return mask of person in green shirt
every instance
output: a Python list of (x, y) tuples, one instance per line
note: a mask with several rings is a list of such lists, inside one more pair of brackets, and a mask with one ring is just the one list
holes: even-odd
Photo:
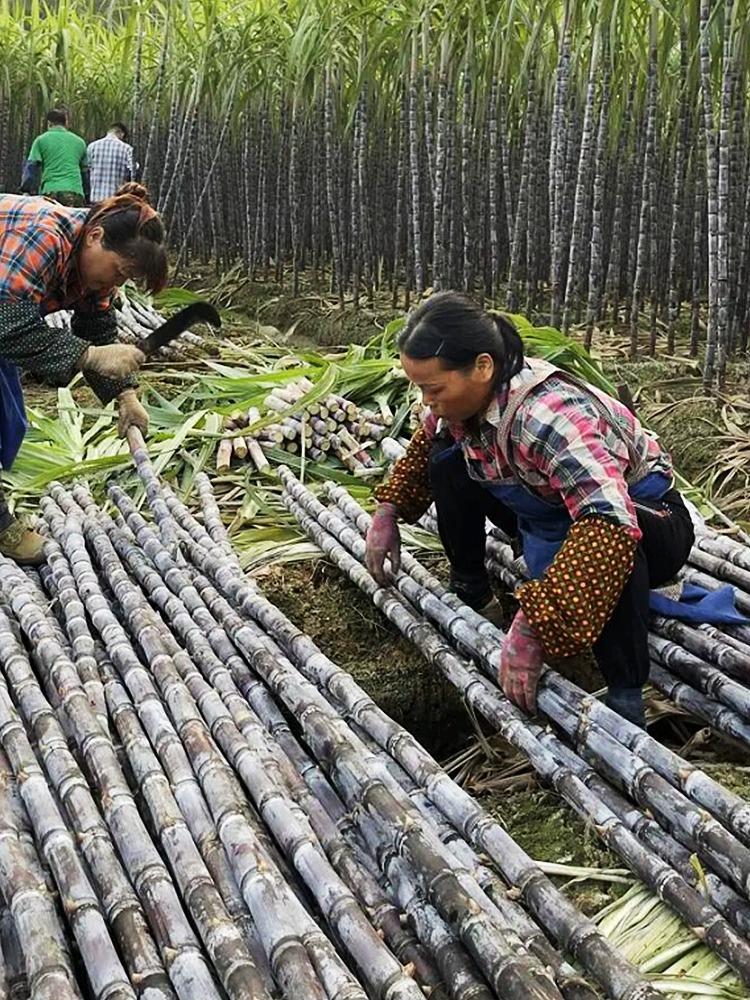
[(87, 149), (85, 141), (67, 128), (67, 113), (61, 109), (53, 109), (47, 113), (47, 131), (34, 140), (26, 163), (21, 188), (26, 193), (38, 192), (68, 207), (79, 207), (84, 205), (88, 179), (87, 160)]

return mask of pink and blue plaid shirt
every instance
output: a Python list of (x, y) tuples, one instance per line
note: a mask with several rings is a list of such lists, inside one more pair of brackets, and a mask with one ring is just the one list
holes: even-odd
[[(560, 376), (552, 375), (534, 389), (520, 405), (511, 424), (510, 437), (514, 474), (498, 440), (498, 431), (508, 388), (501, 391), (483, 417), (477, 437), (472, 437), (464, 424), (448, 426), (449, 433), (462, 448), (470, 478), (480, 481), (496, 483), (522, 480), (538, 496), (552, 503), (564, 504), (573, 522), (593, 514), (627, 527), (634, 538), (639, 539), (641, 535), (627, 483), (632, 450), (644, 458), (648, 473), (660, 473), (671, 479), (673, 475), (671, 460), (654, 438), (647, 434), (635, 416), (619, 401), (607, 397), (607, 405), (615, 421), (607, 421), (592, 400), (590, 393)], [(423, 425), (429, 438), (437, 432), (439, 423), (431, 413)]]
[(537, 496), (553, 504), (564, 505), (573, 521), (593, 515), (623, 526), (636, 541), (641, 537), (633, 501), (627, 491), (633, 453), (642, 458), (645, 473), (660, 473), (672, 480), (673, 472), (670, 457), (627, 408), (617, 400), (605, 397), (611, 419), (606, 419), (591, 397), (592, 391), (576, 385), (561, 375), (551, 374), (522, 401), (511, 423), (509, 439), (513, 469), (503, 451), (498, 432), (510, 389), (503, 387), (485, 414), (476, 433), (470, 433), (465, 424), (447, 426), (429, 412), (402, 459), (395, 464), (389, 480), (374, 491), (378, 501), (394, 503), (406, 520), (415, 521), (431, 504), (428, 465), (432, 439), (443, 429), (460, 445), (471, 479), (489, 483), (522, 482)]

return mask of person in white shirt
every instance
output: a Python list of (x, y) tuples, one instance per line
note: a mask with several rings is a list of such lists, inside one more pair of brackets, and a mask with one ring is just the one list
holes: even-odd
[(90, 200), (92, 205), (111, 197), (125, 183), (137, 179), (138, 164), (135, 162), (133, 148), (127, 141), (128, 135), (126, 126), (120, 122), (115, 122), (105, 136), (89, 144), (87, 151), (90, 183)]

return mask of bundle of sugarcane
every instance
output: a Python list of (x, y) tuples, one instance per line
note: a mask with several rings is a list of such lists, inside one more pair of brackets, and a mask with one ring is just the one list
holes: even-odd
[[(510, 996), (524, 1000), (594, 1000), (595, 992), (549, 941), (568, 951), (616, 1000), (655, 1000), (657, 994), (503, 831), (395, 723), (360, 700), (357, 686), (243, 576), (204, 476), (198, 479), (201, 521), (161, 483), (132, 433), (151, 522), (115, 483), (109, 488), (117, 519), (100, 510), (83, 484), (69, 490), (56, 483), (42, 503), (47, 559), (40, 571), (25, 572), (0, 560), (0, 795), (8, 797), (0, 810), (0, 941), (9, 953), (9, 978), (28, 981), (34, 996), (208, 1000), (260, 1000), (267, 997), (355, 1000), (483, 1000)], [(373, 716), (382, 731), (364, 725)]]
[(224, 430), (232, 435), (219, 440), (216, 455), (216, 471), (222, 475), (230, 470), (233, 456), (242, 461), (251, 461), (258, 472), (263, 472), (269, 468), (270, 464), (263, 448), (263, 443), (255, 432), (250, 432), (244, 436), (232, 433), (256, 423), (260, 420), (260, 415), (256, 407), (251, 407), (246, 412), (234, 414), (224, 420)]
[[(220, 473), (228, 472), (233, 457), (240, 461), (252, 460), (259, 472), (268, 467), (268, 460), (258, 462), (259, 454), (251, 448), (250, 441), (256, 441), (258, 449), (303, 456), (314, 462), (324, 462), (331, 456), (356, 476), (363, 477), (381, 474), (382, 470), (370, 453), (386, 436), (388, 427), (393, 423), (394, 416), (387, 403), (380, 403), (378, 411), (359, 406), (340, 394), (331, 393), (307, 402), (304, 397), (315, 390), (315, 386), (309, 379), (302, 377), (283, 386), (274, 387), (265, 398), (265, 413), (260, 427), (254, 431), (251, 426), (262, 419), (257, 408), (234, 414), (225, 421), (224, 430), (232, 433), (218, 442), (215, 466)], [(250, 428), (248, 435), (236, 434), (244, 428)], [(267, 419), (275, 415), (276, 419), (271, 422)]]
[[(120, 288), (114, 305), (116, 319), (118, 340), (136, 345), (164, 323), (165, 319), (144, 297), (139, 295), (132, 289)], [(203, 336), (187, 330), (168, 346), (159, 349), (160, 356), (172, 359), (179, 359), (185, 356), (186, 347), (199, 348), (205, 345)], [(45, 316), (46, 323), (53, 328), (69, 330), (73, 314), (65, 309)]]
[[(403, 633), (412, 639), (477, 711), (498, 727), (505, 737), (526, 754), (538, 773), (551, 782), (578, 813), (592, 821), (603, 840), (697, 932), (747, 983), (750, 949), (742, 938), (750, 925), (750, 848), (750, 806), (745, 802), (559, 676), (548, 670), (540, 687), (539, 706), (575, 748), (523, 717), (500, 693), (494, 684), (503, 634), (452, 595), (408, 553), (404, 553), (403, 570), (394, 577), (394, 588), (381, 589), (363, 568), (364, 534), (370, 520), (343, 489), (328, 484), (327, 490), (338, 507), (328, 510), (286, 470), (282, 470), (288, 508), (319, 547), (364, 590)], [(355, 719), (379, 741), (385, 730), (358, 704), (359, 692), (350, 704)], [(710, 876), (697, 878), (690, 864), (693, 851), (699, 856)], [(428, 775), (422, 768), (419, 781), (429, 789)], [(448, 646), (433, 628), (439, 629), (452, 645)], [(476, 666), (458, 656), (469, 653)], [(483, 678), (481, 668), (493, 681)]]
[[(280, 650), (269, 657), (269, 634), (283, 644), (283, 653), (293, 656), (303, 674), (320, 685), (320, 671), (337, 673), (333, 687), (341, 695), (354, 680), (324, 658), (308, 638), (300, 633), (217, 553), (217, 544), (222, 540), (220, 534), (210, 537), (192, 520), (185, 508), (168, 495), (167, 501), (181, 526), (180, 537), (183, 551), (192, 563), (204, 569), (246, 617), (244, 622), (208, 580), (199, 573), (190, 573), (200, 595), (208, 602), (211, 611), (230, 633), (237, 647), (252, 654), (252, 663), (274, 691), (278, 691), (285, 704), (302, 722), (310, 745), (318, 745), (326, 755), (335, 755), (328, 740), (340, 745), (343, 733), (339, 725), (335, 731), (326, 731), (325, 718), (330, 716), (330, 704), (338, 699), (328, 691), (328, 706), (302, 680)], [(527, 888), (529, 899), (539, 905), (540, 914), (546, 909), (543, 901), (556, 897), (555, 934), (581, 948), (580, 958), (608, 983), (608, 991), (631, 996), (634, 983), (620, 977), (626, 970), (618, 968), (619, 983), (614, 985), (611, 955), (604, 942), (584, 932), (581, 918), (540, 875), (501, 829), (486, 817), (487, 823), (501, 840), (507, 870), (514, 873), (515, 880)], [(371, 781), (382, 777), (386, 786), (391, 784), (384, 773), (369, 767), (367, 755), (354, 743), (363, 760), (357, 766), (358, 757), (350, 758), (341, 776), (344, 781), (341, 792), (349, 795), (351, 771), (365, 766)], [(112, 497), (124, 513), (132, 531), (145, 543), (149, 530), (119, 490)], [(169, 574), (174, 582), (172, 592), (186, 594), (190, 586), (181, 587), (174, 573), (176, 567), (163, 552), (158, 564), (162, 574)], [(477, 806), (444, 776), (464, 810), (464, 818), (455, 827), (465, 826), (466, 810), (478, 810)], [(319, 790), (321, 775), (312, 771), (308, 765), (305, 769), (305, 778), (311, 790)], [(259, 686), (244, 673), (243, 691), (251, 702)], [(402, 881), (404, 875), (399, 866), (391, 866), (391, 875)], [(328, 766), (334, 768), (331, 774), (335, 781), (340, 765), (332, 759)], [(422, 906), (415, 913), (424, 922), (427, 907)], [(290, 757), (298, 760), (301, 750), (290, 748)], [(374, 797), (367, 805), (372, 809), (379, 797)], [(577, 995), (584, 996), (579, 985)], [(286, 739), (292, 740), (287, 728)], [(399, 852), (403, 859), (403, 844)], [(251, 620), (257, 623), (252, 629)]]

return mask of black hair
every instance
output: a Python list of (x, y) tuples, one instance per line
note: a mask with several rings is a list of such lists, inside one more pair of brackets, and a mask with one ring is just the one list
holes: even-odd
[(493, 388), (497, 389), (516, 375), (522, 369), (524, 362), (523, 342), (512, 323), (502, 315), (487, 312), (466, 295), (453, 291), (435, 293), (412, 312), (397, 339), (398, 350), (415, 361), (438, 357), (445, 368), (453, 370), (467, 370), (472, 368), (479, 354), (489, 354), (493, 359), (496, 371)]
[(51, 125), (66, 125), (68, 120), (67, 111), (61, 108), (55, 108), (48, 111), (46, 117), (47, 123)]
[(127, 128), (125, 124), (121, 122), (113, 122), (110, 126), (110, 131), (116, 129), (122, 133), (123, 141), (128, 141), (129, 137), (129, 133)]
[(147, 188), (136, 182), (129, 182), (121, 186), (116, 195), (94, 206), (86, 218), (85, 229), (100, 227), (103, 231), (102, 246), (137, 264), (138, 274), (150, 291), (156, 292), (165, 287), (168, 275), (168, 263), (165, 242), (165, 231), (161, 218), (149, 204)]

